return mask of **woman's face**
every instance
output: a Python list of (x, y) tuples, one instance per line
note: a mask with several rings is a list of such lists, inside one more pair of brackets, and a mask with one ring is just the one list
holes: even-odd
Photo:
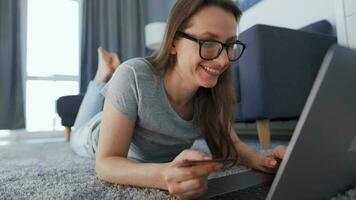
[[(176, 54), (177, 58), (176, 69), (184, 78), (186, 80), (198, 87), (212, 88), (216, 85), (219, 77), (229, 66), (229, 60), (225, 48), (218, 57), (212, 60), (205, 60), (200, 57), (199, 52), (199, 45), (197, 42), (181, 37), (174, 42), (171, 53)], [(206, 40), (213, 39), (225, 43), (234, 41), (237, 39), (236, 35), (237, 23), (233, 14), (222, 9), (222, 8), (215, 6), (207, 6), (202, 9), (190, 19), (188, 28), (183, 32), (197, 39)]]

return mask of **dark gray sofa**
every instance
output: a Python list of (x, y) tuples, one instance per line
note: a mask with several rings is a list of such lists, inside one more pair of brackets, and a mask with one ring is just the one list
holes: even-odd
[(323, 20), (318, 22), (311, 24), (299, 30), (263, 25), (256, 25), (241, 33), (239, 39), (247, 44), (244, 54), (240, 59), (233, 67), (233, 76), (235, 83), (237, 93), (239, 98), (239, 102), (235, 107), (235, 122), (257, 122), (257, 127), (261, 146), (268, 147), (270, 142), (270, 121), (298, 119), (308, 96), (325, 54), (331, 45), (336, 43), (336, 37), (332, 35), (332, 28), (329, 22)]

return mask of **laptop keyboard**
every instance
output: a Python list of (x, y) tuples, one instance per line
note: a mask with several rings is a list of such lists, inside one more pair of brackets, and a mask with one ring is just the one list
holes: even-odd
[(260, 185), (252, 186), (244, 189), (227, 193), (215, 196), (209, 199), (216, 200), (252, 200), (250, 199), (257, 200), (265, 200), (267, 196), (270, 186), (269, 184), (262, 184)]

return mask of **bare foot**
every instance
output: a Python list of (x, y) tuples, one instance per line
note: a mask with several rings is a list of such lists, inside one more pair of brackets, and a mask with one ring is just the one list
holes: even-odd
[(120, 63), (120, 61), (117, 54), (115, 53), (108, 52), (108, 51), (101, 47), (99, 47), (97, 51), (98, 51), (98, 67), (94, 81), (99, 82), (107, 82), (109, 78), (114, 72)]

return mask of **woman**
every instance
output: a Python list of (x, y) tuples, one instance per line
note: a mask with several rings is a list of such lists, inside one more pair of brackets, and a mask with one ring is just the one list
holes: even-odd
[[(105, 100), (102, 117), (99, 113), (83, 128), (76, 128), (72, 138), (72, 147), (81, 155), (96, 155), (96, 173), (99, 178), (108, 182), (145, 187), (153, 187), (167, 190), (173, 195), (180, 199), (190, 199), (200, 196), (207, 188), (207, 176), (212, 172), (221, 168), (221, 164), (212, 162), (188, 167), (181, 165), (187, 160), (212, 159), (207, 155), (198, 151), (189, 149), (195, 139), (203, 136), (207, 143), (214, 158), (238, 158), (244, 164), (252, 168), (268, 172), (273, 172), (278, 168), (277, 159), (282, 159), (285, 151), (285, 147), (279, 146), (265, 155), (258, 152), (241, 141), (232, 127), (232, 110), (235, 97), (230, 80), (230, 62), (236, 61), (242, 54), (245, 45), (238, 41), (236, 36), (237, 23), (241, 15), (240, 11), (231, 0), (177, 0), (169, 16), (165, 37), (159, 50), (148, 58), (138, 58), (127, 61), (119, 66), (106, 86), (102, 90)], [(117, 61), (116, 56), (99, 49), (102, 65), (113, 70), (113, 64)]]

